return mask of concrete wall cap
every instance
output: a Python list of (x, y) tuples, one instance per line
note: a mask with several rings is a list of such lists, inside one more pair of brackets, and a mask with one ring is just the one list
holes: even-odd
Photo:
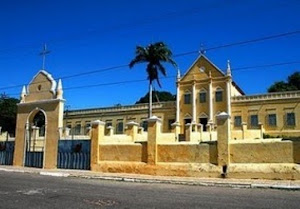
[(138, 123), (134, 121), (131, 121), (125, 124), (128, 125), (139, 126), (139, 123)]
[(230, 117), (230, 115), (229, 114), (225, 112), (221, 112), (221, 113), (217, 115), (217, 119), (229, 119)]
[(148, 122), (154, 122), (159, 121), (157, 122), (162, 122), (162, 120), (156, 116), (154, 115), (147, 119)]
[(91, 124), (94, 125), (105, 125), (105, 122), (99, 120), (95, 120), (94, 122), (93, 120)]
[(179, 122), (175, 122), (171, 124), (172, 127), (176, 126), (180, 126), (180, 123)]

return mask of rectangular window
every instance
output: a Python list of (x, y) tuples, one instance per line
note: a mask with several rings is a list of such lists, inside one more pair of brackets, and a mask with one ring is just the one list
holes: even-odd
[(81, 133), (81, 124), (80, 123), (76, 123), (74, 133), (76, 135), (80, 135)]
[(200, 100), (199, 98), (200, 102), (201, 103), (205, 103), (206, 101), (206, 92), (201, 92), (199, 95)]
[(251, 127), (258, 127), (258, 115), (251, 115), (250, 118), (250, 123)]
[(184, 104), (191, 104), (191, 94), (185, 94), (184, 97)]
[(295, 126), (296, 125), (295, 118), (295, 113), (287, 113), (286, 116), (287, 121), (286, 122), (287, 126)]
[(215, 95), (216, 97), (216, 102), (221, 102), (223, 99), (223, 92), (221, 91), (216, 91)]
[(117, 121), (116, 133), (118, 134), (122, 134), (123, 132), (123, 121)]
[(235, 116), (234, 119), (234, 126), (236, 127), (240, 127), (242, 123), (242, 119), (241, 116)]
[(268, 117), (268, 122), (269, 126), (276, 126), (277, 125), (276, 114), (269, 114)]

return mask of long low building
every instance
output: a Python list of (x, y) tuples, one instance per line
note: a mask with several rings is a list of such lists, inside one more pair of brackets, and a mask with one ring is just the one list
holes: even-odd
[[(249, 138), (259, 138), (262, 132), (266, 136), (278, 137), (289, 136), (300, 136), (300, 91), (296, 91), (250, 95), (245, 95), (241, 88), (233, 81), (229, 62), (226, 70), (222, 71), (205, 56), (201, 54), (182, 77), (178, 72), (176, 85), (177, 87), (177, 101), (163, 102), (153, 104), (153, 114), (161, 118), (163, 122), (162, 129), (163, 132), (170, 132), (174, 127), (178, 127), (179, 134), (185, 135), (187, 127), (194, 129), (201, 129), (202, 132), (211, 132), (215, 130), (216, 126), (216, 116), (222, 112), (226, 112), (231, 115), (232, 127), (232, 139)], [(75, 110), (65, 111), (64, 118), (64, 126), (72, 129), (71, 134), (82, 135), (88, 132), (92, 120), (100, 120), (106, 122), (106, 126), (114, 129), (114, 134), (122, 134), (124, 133), (127, 122), (134, 121), (138, 123), (146, 130), (147, 126), (146, 122), (148, 111), (148, 104), (138, 104), (125, 106), (120, 105), (111, 107)]]

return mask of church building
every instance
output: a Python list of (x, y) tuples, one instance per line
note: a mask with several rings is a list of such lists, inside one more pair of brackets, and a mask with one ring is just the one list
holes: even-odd
[[(232, 139), (262, 138), (268, 136), (274, 137), (295, 136), (300, 136), (300, 91), (295, 91), (250, 95), (246, 95), (242, 90), (233, 80), (231, 72), (230, 63), (227, 64), (227, 69), (223, 71), (210, 61), (205, 55), (201, 54), (190, 67), (182, 77), (179, 72), (177, 76), (176, 89), (177, 99), (176, 101), (153, 103), (153, 114), (162, 120), (162, 131), (178, 133), (178, 140), (185, 140), (185, 136), (187, 129), (202, 132), (201, 137), (211, 140), (215, 138), (216, 122), (216, 116), (222, 112), (227, 112), (231, 117), (231, 132)], [(106, 128), (113, 131), (116, 134), (124, 134), (127, 122), (134, 121), (140, 124), (140, 129), (147, 131), (147, 125), (146, 121), (147, 117), (148, 104), (135, 104), (137, 105), (107, 107), (103, 108), (84, 109), (65, 111), (64, 118), (64, 126), (71, 130), (70, 134), (75, 135), (84, 135), (88, 134), (91, 122), (95, 120), (100, 120), (106, 122)]]

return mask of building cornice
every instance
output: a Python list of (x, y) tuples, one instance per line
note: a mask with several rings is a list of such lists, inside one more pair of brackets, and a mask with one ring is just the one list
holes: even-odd
[[(147, 110), (148, 108), (148, 103), (144, 103), (142, 104), (131, 105), (121, 106), (110, 107), (96, 108), (85, 109), (73, 110), (69, 110), (68, 112), (68, 116), (76, 115), (81, 114), (94, 114), (103, 113), (122, 112), (132, 111)], [(171, 102), (167, 102), (153, 103), (153, 110), (157, 109), (166, 108), (175, 107), (176, 103), (175, 101), (169, 101)]]
[(33, 105), (45, 103), (50, 103), (61, 102), (65, 102), (65, 100), (63, 99), (51, 99), (47, 100), (43, 100), (28, 102), (22, 103), (18, 103), (17, 106), (20, 106)]
[(232, 103), (239, 103), (248, 102), (263, 101), (278, 100), (295, 99), (300, 98), (300, 91), (287, 91), (285, 92), (279, 92), (273, 93), (261, 94), (242, 96), (235, 96), (231, 98)]

